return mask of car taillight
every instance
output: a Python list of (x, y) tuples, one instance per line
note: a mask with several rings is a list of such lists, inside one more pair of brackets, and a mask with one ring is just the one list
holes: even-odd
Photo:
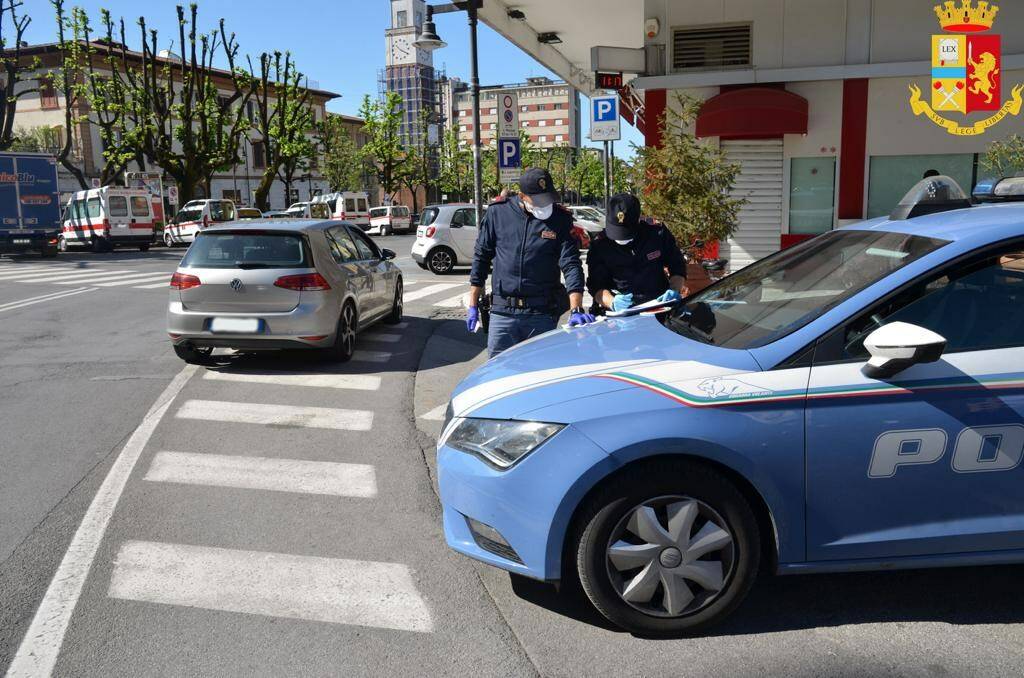
[(436, 232), (436, 228), (433, 226), (428, 226), (425, 232), (425, 237), (430, 238), (434, 236)]
[(170, 283), (170, 287), (174, 289), (183, 290), (200, 286), (202, 281), (196, 276), (187, 274), (183, 274), (175, 272), (172, 276)]
[(299, 291), (325, 291), (331, 289), (329, 284), (325, 278), (317, 272), (310, 274), (304, 274), (285, 276), (279, 278), (275, 281), (274, 285), (281, 288)]

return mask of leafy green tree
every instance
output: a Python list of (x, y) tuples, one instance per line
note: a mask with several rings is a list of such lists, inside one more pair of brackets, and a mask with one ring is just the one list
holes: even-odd
[(253, 125), (262, 139), (266, 157), (264, 172), (254, 194), (256, 206), (265, 211), (269, 209), (269, 193), (276, 178), (285, 184), (286, 203), (290, 200), (291, 188), (295, 175), (306, 168), (317, 151), (311, 134), (315, 134), (313, 113), (309, 105), (309, 90), (302, 86), (303, 75), (297, 69), (289, 53), (260, 54), (258, 76), (250, 59), (249, 72), (255, 109)]
[(80, 124), (85, 117), (78, 114), (79, 92), (83, 76), (83, 66), (87, 48), (84, 39), (85, 12), (79, 8), (74, 8), (70, 17), (64, 13), (64, 0), (50, 0), (56, 15), (58, 44), (61, 55), (61, 66), (55, 71), (51, 71), (48, 75), (58, 96), (64, 98), (64, 133), (62, 143), (58, 143), (52, 152), (59, 163), (75, 178), (82, 189), (88, 188), (88, 184), (83, 170), (73, 159), (74, 143)]
[(677, 107), (668, 107), (660, 122), (664, 146), (636, 148), (636, 157), (630, 180), (637, 186), (643, 186), (642, 197), (645, 212), (665, 223), (682, 246), (697, 240), (712, 242), (728, 237), (735, 229), (739, 209), (745, 201), (730, 197), (729, 193), (739, 172), (739, 166), (728, 163), (722, 151), (699, 142), (690, 131), (702, 104), (696, 98), (680, 93), (677, 97)]
[(439, 151), (439, 171), (437, 184), (442, 192), (448, 195), (450, 200), (466, 200), (472, 192), (473, 182), (472, 154), (470, 149), (460, 142), (459, 128), (457, 122), (448, 127), (442, 139)]
[(42, 126), (27, 128), (17, 128), (9, 150), (17, 152), (30, 152), (55, 154), (62, 144), (58, 128), (54, 128)]
[(1024, 172), (1024, 138), (1018, 134), (1013, 134), (1004, 140), (997, 140), (990, 143), (985, 154), (982, 159), (982, 165), (985, 170), (999, 177), (1013, 176)]
[(316, 124), (315, 129), (316, 140), (319, 146), (321, 172), (328, 183), (331, 191), (352, 191), (365, 189), (364, 171), (365, 167), (360, 152), (343, 121), (339, 116), (328, 114), (324, 120)]
[(34, 77), (32, 73), (38, 64), (38, 60), (33, 60), (29, 63), (23, 60), (24, 35), (31, 22), (31, 17), (18, 11), (23, 4), (20, 0), (0, 0), (0, 63), (2, 63), (3, 77), (0, 83), (0, 94), (3, 98), (0, 104), (0, 150), (8, 150), (12, 145), (16, 137), (14, 127), (17, 104), (22, 97), (39, 92), (38, 87), (22, 87), (21, 85)]
[(432, 122), (431, 117), (428, 111), (422, 111), (419, 124), (420, 136), (407, 150), (401, 173), (401, 182), (410, 192), (412, 199), (412, 209), (414, 213), (419, 212), (418, 197), (418, 190), (423, 187), (429, 196), (429, 188), (435, 172), (437, 154), (429, 142), (429, 129)]
[(389, 91), (382, 100), (372, 100), (369, 96), (365, 96), (360, 111), (360, 116), (365, 122), (363, 130), (369, 139), (361, 150), (364, 159), (373, 168), (380, 186), (388, 198), (392, 198), (401, 186), (403, 166), (407, 153), (401, 137), (401, 125), (403, 117), (403, 101), (401, 95)]

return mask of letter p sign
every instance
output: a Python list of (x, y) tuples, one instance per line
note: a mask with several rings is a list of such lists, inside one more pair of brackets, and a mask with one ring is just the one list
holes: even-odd
[(614, 101), (607, 99), (599, 99), (594, 102), (595, 109), (594, 116), (595, 121), (600, 122), (614, 120), (615, 118)]

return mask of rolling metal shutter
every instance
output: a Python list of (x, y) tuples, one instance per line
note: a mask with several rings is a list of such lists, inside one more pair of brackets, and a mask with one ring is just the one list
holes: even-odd
[(737, 231), (721, 246), (721, 255), (729, 260), (729, 271), (735, 271), (780, 249), (783, 182), (783, 139), (765, 139), (761, 140), (722, 140), (721, 147), (729, 161), (740, 166), (741, 170), (731, 194), (747, 201), (740, 210)]

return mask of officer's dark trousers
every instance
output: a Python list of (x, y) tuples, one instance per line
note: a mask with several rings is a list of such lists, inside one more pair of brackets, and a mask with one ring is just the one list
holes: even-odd
[(552, 315), (543, 313), (521, 312), (502, 314), (492, 312), (489, 323), (488, 340), (488, 347), (489, 357), (494, 357), (509, 348), (532, 337), (555, 329), (558, 319)]

